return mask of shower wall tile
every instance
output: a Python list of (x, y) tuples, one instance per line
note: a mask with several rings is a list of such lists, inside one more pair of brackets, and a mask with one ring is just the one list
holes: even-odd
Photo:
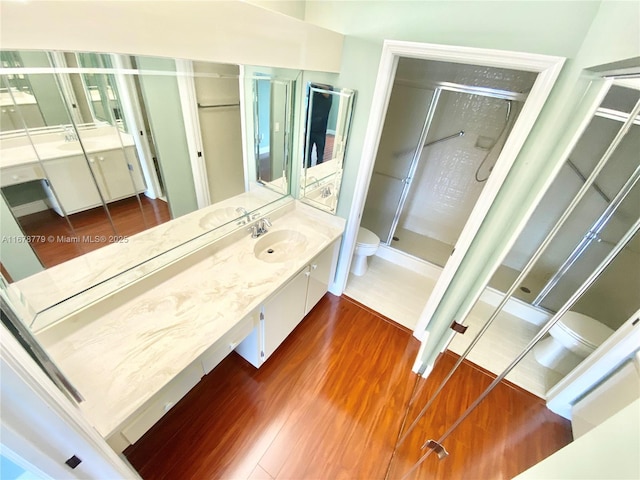
[[(507, 104), (504, 100), (452, 92), (443, 92), (427, 141), (427, 143), (463, 130), (464, 136), (426, 147), (423, 151), (401, 222), (403, 227), (451, 245), (455, 244), (485, 184), (475, 180), (475, 172), (490, 151), (476, 146), (480, 137), (490, 138), (492, 144), (496, 142), (505, 124)], [(500, 141), (497, 148), (489, 156), (480, 172), (480, 178), (486, 178), (497, 157), (503, 141)], [(513, 108), (510, 125), (517, 115), (517, 109)]]

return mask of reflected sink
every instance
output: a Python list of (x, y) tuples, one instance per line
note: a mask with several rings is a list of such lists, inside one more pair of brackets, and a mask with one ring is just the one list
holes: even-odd
[(242, 215), (237, 212), (235, 207), (227, 207), (225, 208), (220, 208), (212, 211), (203, 216), (199, 223), (199, 227), (206, 229), (217, 227), (237, 218), (238, 218)]
[(331, 194), (325, 197), (322, 196), (322, 189), (317, 189), (307, 194), (306, 198), (315, 202), (321, 204), (330, 208), (334, 208), (338, 197), (334, 194), (335, 189), (331, 189)]
[[(80, 142), (76, 141), (72, 142), (68, 142), (57, 144), (56, 147), (57, 149), (65, 151), (73, 151), (82, 152), (82, 148)], [(83, 141), (82, 144), (86, 150), (93, 150), (100, 145), (98, 143), (89, 141)]]
[(271, 263), (280, 263), (294, 258), (305, 251), (308, 242), (306, 237), (302, 234), (293, 230), (279, 230), (267, 234), (258, 240), (254, 248), (254, 253), (257, 258), (263, 261)]

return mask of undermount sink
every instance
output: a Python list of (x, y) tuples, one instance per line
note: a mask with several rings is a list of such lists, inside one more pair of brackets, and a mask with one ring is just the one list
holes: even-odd
[(257, 258), (263, 261), (271, 263), (277, 263), (284, 262), (291, 259), (304, 252), (308, 242), (306, 237), (302, 234), (294, 230), (279, 230), (267, 234), (258, 240), (254, 248), (254, 253)]
[(238, 218), (242, 215), (237, 212), (237, 208), (233, 207), (227, 207), (223, 208), (216, 209), (210, 212), (203, 216), (199, 223), (200, 227), (205, 229), (217, 227), (237, 218)]
[(98, 143), (89, 141), (83, 141), (81, 146), (80, 141), (75, 141), (71, 142), (67, 142), (58, 144), (56, 146), (57, 149), (65, 151), (73, 151), (82, 152), (82, 146), (84, 146), (85, 150), (92, 150), (99, 145)]

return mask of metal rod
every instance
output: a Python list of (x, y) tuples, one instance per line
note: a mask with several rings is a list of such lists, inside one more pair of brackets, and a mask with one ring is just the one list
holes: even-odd
[(240, 103), (225, 104), (211, 105), (205, 105), (198, 103), (197, 106), (202, 109), (213, 108), (220, 108), (235, 107), (239, 107)]
[[(387, 245), (391, 245), (392, 239), (398, 224), (400, 216), (409, 193), (409, 188), (413, 177), (417, 169), (418, 163), (422, 153), (422, 147), (416, 147), (407, 176), (404, 180), (404, 185), (386, 242)], [(434, 117), (441, 91), (440, 89), (436, 89), (431, 100), (429, 107), (421, 133), (418, 145), (424, 145)]]
[[(452, 139), (464, 136), (465, 132), (462, 130), (457, 133), (450, 135), (428, 143), (424, 144), (422, 148), (423, 149), (432, 145)], [(394, 157), (399, 157), (405, 155), (410, 152), (415, 152), (415, 148), (408, 148), (410, 149), (405, 149), (401, 151), (394, 154)]]
[(458, 132), (458, 133), (447, 136), (431, 142), (427, 143), (423, 146), (423, 149), (438, 143), (442, 142), (455, 138), (464, 136), (465, 132), (462, 130)]
[[(573, 162), (569, 157), (566, 161), (566, 163), (575, 174), (580, 178), (583, 183), (586, 181), (586, 178), (579, 169)], [(611, 203), (611, 199), (604, 193), (598, 185), (594, 182), (592, 185), (593, 188), (608, 204)]]
[(524, 102), (528, 98), (528, 93), (514, 92), (500, 89), (467, 85), (450, 82), (440, 82), (436, 81), (418, 82), (399, 79), (395, 83), (416, 88), (429, 89), (429, 90), (436, 89), (473, 95), (478, 95), (493, 98)]
[(639, 165), (615, 197), (600, 216), (595, 221), (585, 235), (560, 267), (551, 278), (532, 302), (533, 306), (539, 306), (542, 301), (546, 298), (554, 287), (559, 283), (562, 278), (580, 257), (593, 241), (598, 239), (600, 233), (608, 223), (616, 210), (629, 194), (640, 178), (640, 165)]
[(406, 179), (380, 172), (374, 171), (373, 173), (377, 175), (378, 175), (393, 179), (400, 181), (404, 181)]
[[(466, 410), (438, 440), (437, 443), (442, 444), (447, 437), (454, 431), (489, 394), (513, 369), (549, 331), (572, 306), (596, 280), (606, 268), (625, 247), (640, 229), (640, 217), (631, 227), (613, 249), (559, 310), (542, 328), (527, 345), (524, 349)], [(433, 450), (428, 450), (412, 467), (402, 478), (404, 479), (418, 467), (431, 454)]]
[[(582, 186), (549, 233), (529, 260), (511, 286), (504, 295), (502, 299), (488, 320), (477, 334), (445, 378), (398, 442), (396, 448), (402, 444), (427, 410), (433, 403), (458, 368), (491, 325), (524, 279), (528, 275), (542, 255), (578, 205), (611, 157), (618, 145), (631, 127), (632, 122), (628, 121), (619, 131)], [(640, 100), (636, 105), (631, 116), (637, 115), (640, 110)]]

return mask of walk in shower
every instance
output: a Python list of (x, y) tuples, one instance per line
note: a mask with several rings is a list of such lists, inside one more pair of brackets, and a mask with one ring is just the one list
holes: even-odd
[(362, 226), (376, 233), (383, 244), (439, 266), (444, 266), (500, 154), (536, 78), (535, 73), (488, 67), (400, 58), (362, 219)]

